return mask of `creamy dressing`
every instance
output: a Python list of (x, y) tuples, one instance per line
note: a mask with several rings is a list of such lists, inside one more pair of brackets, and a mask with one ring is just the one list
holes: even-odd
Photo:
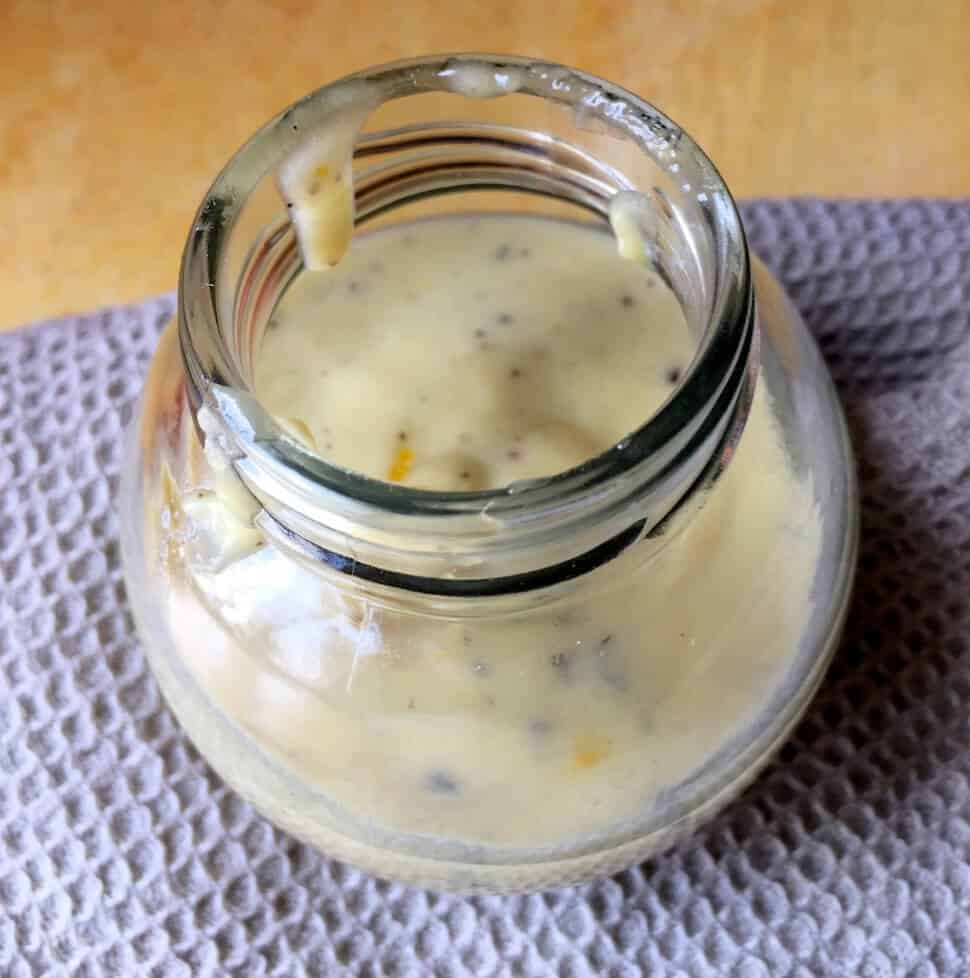
[(442, 69), (439, 75), (452, 91), (469, 97), (482, 98), (493, 98), (514, 93), (522, 87), (524, 81), (522, 69), (511, 65), (498, 70), (493, 66), (471, 61), (457, 61)]
[(428, 489), (485, 489), (560, 472), (599, 454), (640, 426), (666, 399), (690, 361), (695, 346), (676, 298), (649, 268), (620, 258), (610, 234), (572, 223), (501, 216), (431, 220), (359, 237), (340, 265), (326, 274), (302, 276), (283, 300), (265, 336), (256, 367), (256, 390), (264, 406), (289, 425), (301, 424), (317, 450), (332, 461), (376, 478)]
[[(352, 818), (365, 838), (372, 828), (480, 846), (559, 847), (633, 823), (757, 718), (766, 698), (781, 682), (807, 624), (821, 532), (810, 486), (795, 475), (786, 457), (768, 395), (759, 387), (736, 457), (693, 522), (639, 569), (629, 560), (602, 569), (600, 585), (516, 615), (455, 620), (418, 616), (355, 597), (342, 581), (245, 536), (229, 547), (212, 542), (223, 534), (252, 534), (242, 501), (229, 499), (230, 516), (212, 516), (220, 475), (190, 446), (181, 495), (165, 487), (154, 518), (170, 588), (166, 612), (177, 647), (201, 687), (263, 749)], [(263, 403), (327, 459), (375, 477), (428, 488), (484, 488), (557, 472), (600, 452), (641, 424), (669, 395), (696, 347), (676, 299), (648, 268), (617, 256), (614, 239), (598, 230), (537, 219), (490, 216), (418, 222), (356, 238), (341, 263), (326, 273), (302, 276), (280, 304), (257, 357), (256, 388)], [(225, 770), (244, 767), (215, 744), (206, 749)]]
[(346, 93), (344, 103), (332, 112), (325, 127), (321, 127), (304, 140), (284, 161), (277, 172), (277, 184), (286, 204), (305, 267), (310, 270), (321, 270), (336, 265), (344, 256), (353, 235), (354, 219), (353, 152), (361, 126), (378, 101), (376, 91), (361, 84)]

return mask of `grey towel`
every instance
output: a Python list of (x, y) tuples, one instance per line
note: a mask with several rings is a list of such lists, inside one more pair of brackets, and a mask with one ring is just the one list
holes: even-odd
[(967, 978), (970, 969), (970, 202), (839, 203), (759, 202), (744, 208), (751, 241), (781, 276), (821, 343), (848, 410), (862, 478), (863, 528), (860, 576), (844, 642), (819, 696), (780, 757), (739, 801), (676, 850), (618, 876), (570, 890), (515, 898), (455, 898), (383, 883), (333, 862), (276, 830), (223, 785), (194, 751), (161, 701), (133, 633), (119, 570), (113, 502), (122, 430), (171, 299), (52, 322), (0, 338), (0, 978), (147, 976), (508, 976), (695, 978)]

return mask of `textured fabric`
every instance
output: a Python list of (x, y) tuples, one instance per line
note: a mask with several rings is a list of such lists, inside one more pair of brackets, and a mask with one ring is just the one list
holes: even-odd
[(224, 786), (193, 750), (160, 699), (131, 628), (119, 569), (112, 495), (117, 483), (120, 437), (159, 329), (172, 309), (169, 299), (30, 328), (0, 340), (0, 978), (148, 976), (508, 976), (696, 978), (967, 978), (970, 966), (970, 203), (838, 203), (760, 202), (745, 208), (751, 240), (783, 279), (821, 343), (847, 407), (863, 480), (863, 533), (859, 583), (843, 646), (817, 699), (776, 763), (727, 811), (676, 850), (620, 875), (571, 890), (514, 898), (460, 898), (423, 893), (375, 880), (332, 862), (276, 830)]

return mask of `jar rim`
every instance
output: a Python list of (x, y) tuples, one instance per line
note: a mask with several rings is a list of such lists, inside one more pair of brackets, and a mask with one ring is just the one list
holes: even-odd
[[(290, 500), (322, 493), (330, 510), (353, 507), (354, 520), (394, 521), (399, 529), (442, 524), (442, 517), (451, 517), (465, 548), (495, 535), (495, 526), (562, 527), (565, 513), (588, 524), (594, 515), (625, 508), (633, 485), (661, 477), (672, 443), (687, 441), (699, 418), (738, 399), (753, 347), (754, 313), (748, 249), (736, 204), (711, 160), (677, 124), (648, 102), (605, 79), (555, 63), (511, 56), (473, 53), (436, 55), (398, 61), (354, 73), (312, 92), (271, 119), (241, 147), (215, 179), (198, 210), (184, 250), (179, 279), (179, 335), (191, 403), (210, 406), (231, 436), (236, 451), (272, 469), (276, 480), (290, 482)], [(230, 232), (249, 194), (302, 140), (362, 84), (378, 87), (384, 101), (412, 94), (454, 90), (449, 80), (455, 70), (470, 67), (495, 74), (518, 72), (516, 92), (563, 103), (629, 136), (659, 167), (684, 175), (683, 200), (710, 233), (714, 268), (713, 293), (695, 357), (667, 401), (632, 432), (596, 456), (571, 469), (522, 485), (471, 492), (442, 492), (387, 483), (336, 466), (282, 437), (259, 407), (222, 338), (227, 310), (220, 309), (218, 287), (223, 252)], [(486, 528), (467, 521), (488, 512), (491, 525)], [(618, 532), (615, 522), (603, 540)]]

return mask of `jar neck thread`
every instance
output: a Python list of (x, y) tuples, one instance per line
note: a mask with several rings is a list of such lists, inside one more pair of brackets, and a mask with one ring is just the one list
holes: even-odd
[[(328, 86), (282, 114), (254, 137), (220, 175), (203, 204), (185, 254), (180, 282), (179, 329), (190, 402), (210, 414), (209, 430), (262, 508), (256, 522), (271, 540), (302, 558), (374, 586), (443, 597), (497, 596), (537, 591), (583, 576), (636, 545), (644, 556), (687, 519), (728, 462), (747, 415), (757, 372), (756, 330), (747, 251), (734, 204), (712, 165), (679, 129), (650, 105), (605, 82), (559, 66), (471, 55), (395, 64)], [(651, 263), (677, 294), (698, 338), (698, 352), (672, 396), (641, 428), (596, 458), (560, 475), (485, 493), (437, 493), (392, 486), (333, 466), (288, 435), (263, 408), (251, 387), (253, 355), (271, 311), (302, 266), (289, 222), (260, 219), (258, 207), (275, 168), (291, 148), (293, 128), (325, 127), (328, 105), (341, 104), (362, 84), (380, 89), (382, 104), (421, 93), (457, 92), (453, 71), (473, 64), (476, 82), (515, 71), (513, 90), (538, 106), (566, 104), (573, 116), (565, 132), (453, 118), (386, 128), (362, 135), (353, 154), (357, 223), (379, 220), (406, 205), (465, 191), (512, 190), (575, 206), (605, 221), (611, 201), (618, 192), (644, 193), (654, 219), (648, 240)], [(593, 122), (610, 132), (605, 148), (612, 151), (617, 135), (637, 148), (635, 172), (581, 144), (576, 135), (593, 131)], [(479, 91), (463, 91), (463, 103), (480, 106)]]

